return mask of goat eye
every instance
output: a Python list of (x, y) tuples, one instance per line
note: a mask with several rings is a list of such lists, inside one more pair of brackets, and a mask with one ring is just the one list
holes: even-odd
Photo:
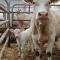
[(47, 3), (50, 4), (52, 2)]
[(45, 5), (50, 5), (50, 2), (49, 2)]
[(33, 5), (37, 6), (38, 4), (35, 2), (33, 2)]
[(31, 3), (35, 4), (35, 2), (33, 2)]

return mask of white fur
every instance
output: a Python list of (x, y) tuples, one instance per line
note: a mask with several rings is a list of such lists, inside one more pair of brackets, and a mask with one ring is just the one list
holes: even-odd
[[(21, 45), (22, 49), (21, 47), (22, 53), (25, 45), (25, 42), (30, 39), (30, 36), (32, 38), (34, 46), (34, 48), (38, 50), (39, 51), (40, 51), (40, 47), (37, 45), (36, 40), (37, 42), (39, 37), (40, 38), (39, 34), (40, 36), (40, 29), (38, 28), (39, 26), (40, 25), (36, 26), (37, 27), (37, 31), (38, 31), (35, 35), (34, 32), (34, 25), (36, 25), (37, 20), (36, 20), (38, 17), (38, 13), (41, 12), (39, 13), (44, 12), (48, 12), (49, 14), (49, 27), (48, 25), (49, 29), (49, 43), (47, 48), (46, 53), (48, 52), (52, 53), (52, 49), (54, 44), (56, 35), (59, 35), (60, 33), (60, 26), (59, 28), (60, 24), (60, 19), (59, 21), (60, 18), (58, 16), (58, 12), (47, 10), (49, 9), (47, 5), (45, 4), (47, 4), (49, 0), (37, 0), (36, 3), (38, 4), (33, 6), (34, 10), (33, 15), (31, 19), (31, 24), (30, 28), (26, 30), (19, 33), (18, 35)], [(36, 57), (36, 59), (37, 60), (37, 59), (40, 60), (39, 57), (40, 56)], [(49, 59), (47, 60), (51, 60), (51, 57), (46, 57)], [(59, 19), (56, 18), (57, 16), (58, 18)], [(40, 23), (40, 22), (39, 21), (39, 23)]]
[(20, 32), (20, 29), (15, 29), (14, 32), (17, 42), (18, 46), (21, 51), (20, 54), (21, 52), (21, 58), (24, 58), (24, 50), (26, 45), (25, 45), (29, 39), (30, 40), (31, 40), (31, 36), (32, 30), (33, 29), (29, 28), (24, 31)]

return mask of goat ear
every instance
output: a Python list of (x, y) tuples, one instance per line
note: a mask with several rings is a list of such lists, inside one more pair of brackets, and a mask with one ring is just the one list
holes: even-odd
[(60, 1), (60, 0), (51, 0), (51, 3), (54, 3)]

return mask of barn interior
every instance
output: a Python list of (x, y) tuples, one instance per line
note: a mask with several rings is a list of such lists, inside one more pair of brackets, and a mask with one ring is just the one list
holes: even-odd
[[(21, 53), (21, 50), (20, 52), (19, 50), (17, 44), (17, 42), (15, 36), (13, 32), (13, 30), (18, 29), (20, 29), (20, 31), (23, 31), (29, 28), (30, 26), (31, 20), (33, 13), (33, 6), (28, 3), (26, 3), (22, 0), (0, 0), (0, 60), (21, 60), (21, 55), (20, 57)], [(35, 53), (30, 51), (31, 48), (32, 50), (32, 44), (33, 44), (31, 40), (27, 41), (25, 46), (24, 59), (22, 60), (34, 60), (35, 56)], [(56, 38), (56, 41), (53, 48), (52, 59), (53, 60), (60, 60), (60, 50), (58, 48), (58, 44), (59, 44), (58, 42)], [(47, 58), (45, 51), (46, 48), (48, 44), (47, 43), (43, 43), (43, 49), (42, 47), (43, 53), (41, 55), (41, 60), (46, 60), (46, 56)], [(59, 11), (60, 13), (60, 2), (56, 3), (54, 3), (53, 5), (53, 2), (50, 6), (52, 7), (52, 10), (57, 11)], [(57, 7), (57, 9), (54, 9), (54, 7)], [(19, 55), (19, 51), (20, 53)]]

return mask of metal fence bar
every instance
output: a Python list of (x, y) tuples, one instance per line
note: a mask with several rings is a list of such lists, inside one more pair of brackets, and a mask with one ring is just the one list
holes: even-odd
[(10, 21), (6, 20), (6, 21), (2, 21), (0, 22), (0, 26)]
[(9, 30), (9, 28), (6, 29), (6, 30), (2, 35), (0, 39), (0, 43), (2, 43), (7, 34)]
[(3, 53), (7, 45), (9, 39), (8, 35), (5, 42), (5, 44), (3, 46), (2, 50), (1, 48), (0, 56), (0, 60), (2, 60)]
[(0, 4), (0, 9), (6, 12), (8, 12), (4, 5), (2, 4)]
[(32, 21), (30, 20), (12, 20), (15, 21)]

